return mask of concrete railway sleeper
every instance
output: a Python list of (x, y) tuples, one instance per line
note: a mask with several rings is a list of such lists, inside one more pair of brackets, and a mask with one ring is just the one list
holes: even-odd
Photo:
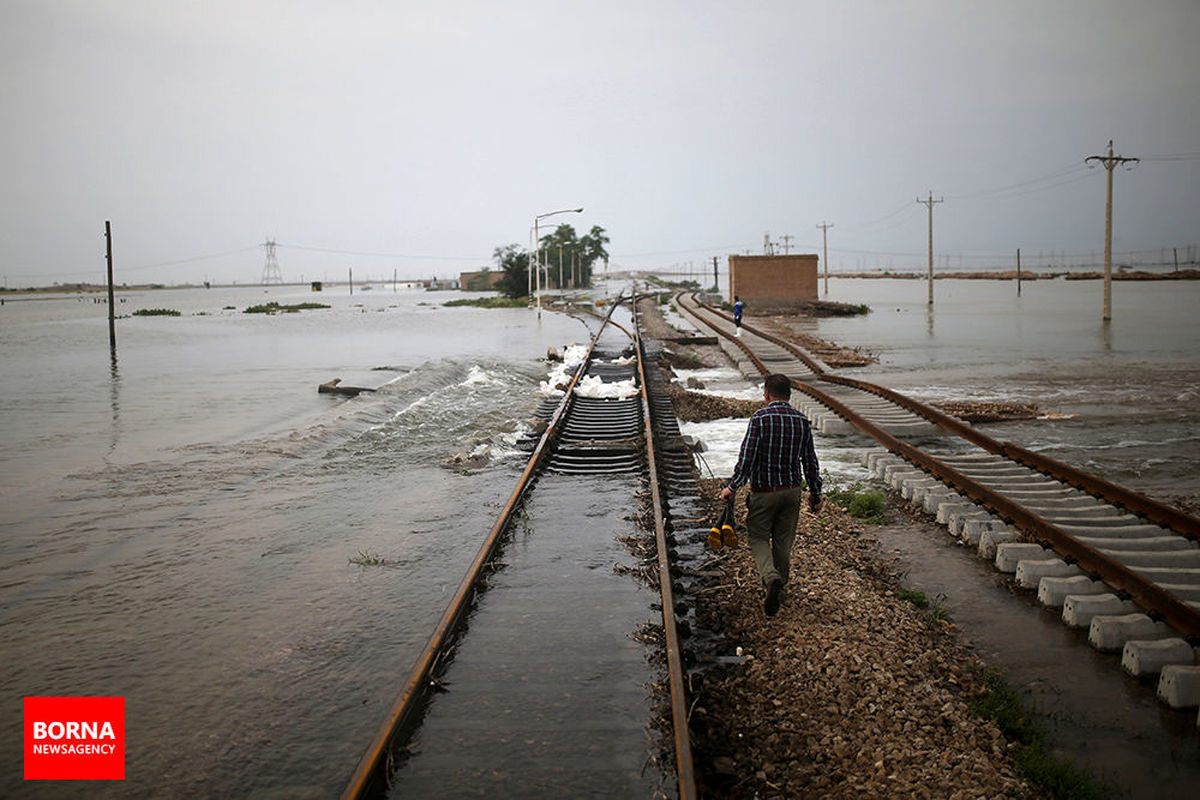
[[(1122, 668), (1139, 678), (1158, 679), (1158, 697), (1173, 708), (1200, 707), (1200, 547), (1200, 520), (1144, 496), (1008, 442), (1001, 443), (962, 422), (887, 388), (831, 374), (818, 360), (797, 347), (744, 323), (737, 337), (731, 317), (682, 294), (675, 299), (682, 314), (702, 329), (714, 331), (746, 375), (783, 371), (809, 399), (793, 400), (825, 434), (863, 432), (887, 449), (864, 455), (864, 465), (878, 478), (945, 524), (950, 532), (1037, 595), (1043, 604), (1061, 609), (1065, 625), (1088, 630), (1089, 643), (1102, 652), (1122, 652)], [(757, 356), (760, 346), (773, 357), (770, 363)], [(791, 354), (791, 362), (777, 355), (781, 349)]]
[[(652, 511), (673, 739), (674, 781), (678, 796), (689, 800), (697, 796), (687, 719), (684, 655), (680, 636), (688, 634), (690, 610), (674, 596), (688, 581), (674, 560), (680, 558), (667, 498), (677, 496), (685, 514), (695, 515), (695, 472), (690, 451), (684, 446), (657, 366), (645, 363), (647, 346), (638, 335), (610, 320), (619, 303), (614, 303), (592, 339), (583, 364), (574, 373), (563, 397), (557, 402), (542, 401), (535, 414), (546, 422), (544, 431), (523, 444), (532, 453), (516, 487), (479, 550), (345, 788), (342, 798), (386, 797), (394, 790), (397, 763), (407, 761), (418, 729), (425, 728), (439, 701), (435, 699), (456, 652), (465, 653), (476, 636), (515, 639), (518, 627), (531, 616), (520, 609), (509, 625), (467, 634), (468, 619), (493, 573), (515, 518), (546, 491), (561, 493), (568, 504), (579, 491), (570, 481), (613, 473), (641, 474), (648, 485)], [(552, 776), (564, 770), (559, 763), (531, 764), (523, 773), (511, 763), (497, 763), (488, 771), (500, 774), (512, 771), (511, 789), (522, 784), (522, 793), (557, 792)], [(570, 717), (560, 723), (580, 729), (570, 734), (587, 738), (592, 730), (612, 730), (642, 748), (644, 733), (622, 733), (630, 722)], [(638, 388), (635, 396), (621, 398), (580, 396), (575, 390), (584, 377), (596, 376), (609, 385), (629, 381)], [(453, 686), (441, 703), (465, 691), (466, 716), (485, 715), (486, 736), (503, 740), (506, 721), (485, 712), (486, 702), (473, 705), (472, 687)], [(571, 670), (572, 659), (603, 660), (613, 654), (550, 652), (537, 662), (553, 681), (556, 669)], [(607, 331), (623, 331), (628, 345), (620, 358), (601, 359), (600, 339)], [(453, 745), (432, 756), (433, 769), (455, 770)], [(452, 774), (434, 777), (447, 792), (453, 792)], [(605, 775), (607, 756), (601, 752), (596, 770)], [(525, 747), (525, 756), (536, 761), (538, 747)], [(503, 696), (506, 687), (496, 685), (490, 692)], [(576, 534), (583, 526), (563, 520)], [(478, 728), (480, 723), (467, 720), (465, 726)], [(637, 308), (632, 304), (636, 329)]]

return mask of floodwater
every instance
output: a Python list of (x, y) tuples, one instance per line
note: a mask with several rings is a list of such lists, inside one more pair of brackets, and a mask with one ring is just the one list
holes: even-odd
[(953, 541), (941, 526), (884, 526), (869, 532), (879, 542), (883, 556), (895, 561), (907, 584), (938, 600), (983, 663), (1002, 668), (1010, 685), (1022, 694), (1024, 703), (1039, 713), (1053, 751), (1105, 780), (1117, 797), (1142, 800), (1191, 796), (1200, 782), (1200, 739), (1196, 731), (1196, 711), (1172, 711), (1157, 701), (1154, 682), (1138, 680), (1122, 673), (1119, 654), (1101, 654), (1087, 645), (1087, 632), (1064, 627), (1058, 611), (1041, 607), (1032, 594), (1014, 595), (994, 567)]
[(669, 796), (663, 772), (650, 766), (658, 746), (647, 724), (653, 713), (647, 650), (631, 636), (630, 620), (661, 626), (661, 614), (652, 610), (659, 593), (612, 567), (633, 560), (617, 537), (636, 533), (627, 518), (640, 485), (637, 476), (565, 475), (544, 474), (524, 507), (518, 531), (503, 553), (503, 568), (492, 576), (443, 680), (449, 691), (435, 696), (417, 734), (415, 752), (395, 774), (390, 798), (520, 797), (528, 798)]
[[(0, 435), (0, 629), (6, 661), (0, 687), (14, 709), (22, 696), (114, 695), (126, 697), (127, 780), (88, 785), (89, 796), (329, 796), (340, 791), (521, 472), (527, 456), (511, 447), (539, 400), (546, 349), (589, 338), (584, 324), (547, 312), (539, 325), (531, 311), (440, 307), (458, 294), (377, 291), (344, 295), (258, 288), (125, 293), (119, 314), (142, 308), (176, 308), (181, 316), (118, 319), (118, 361), (110, 363), (105, 306), (75, 297), (8, 301), (0, 311), (3, 425)], [(3, 796), (60, 796), (61, 785), (21, 782), (21, 728), (11, 723), (1, 732)], [(313, 300), (334, 308), (268, 316), (241, 313), (250, 304)], [(333, 378), (379, 390), (352, 399), (316, 393), (317, 385)], [(486, 451), (492, 459), (478, 470), (444, 469), (447, 457)], [(363, 556), (384, 558), (384, 566), (360, 566)]]
[[(926, 306), (926, 285), (922, 281), (834, 279), (828, 299), (870, 305), (873, 313), (860, 317), (819, 319), (803, 323), (808, 332), (847, 346), (861, 347), (879, 356), (878, 365), (839, 371), (889, 386), (926, 401), (970, 399), (1036, 403), (1047, 418), (980, 426), (996, 439), (1012, 441), (1154, 496), (1200, 498), (1200, 316), (1196, 315), (1200, 286), (1197, 282), (1117, 284), (1114, 288), (1114, 320), (1106, 326), (1100, 319), (1100, 283), (1047, 281), (1024, 285), (1018, 299), (1015, 283), (991, 281), (939, 281), (932, 314)], [(1175, 713), (1157, 702), (1154, 684), (1123, 675), (1119, 655), (1097, 653), (1087, 645), (1086, 633), (1064, 627), (1057, 612), (1040, 607), (1032, 595), (1014, 595), (994, 569), (933, 525), (892, 525), (871, 531), (885, 558), (894, 559), (909, 585), (938, 598), (983, 661), (1006, 670), (1009, 680), (1045, 718), (1055, 750), (1105, 779), (1119, 797), (1151, 799), (1192, 795), (1200, 780), (1200, 751), (1195, 710)], [(680, 426), (710, 446), (703, 458), (718, 476), (731, 471), (745, 427), (743, 419)], [(866, 439), (815, 434), (823, 472), (841, 484), (869, 478), (859, 463)], [(753, 398), (760, 392), (728, 369), (693, 373), (718, 393)]]
[(874, 311), (862, 317), (820, 319), (812, 324), (816, 334), (846, 346), (860, 346), (880, 356), (878, 365), (842, 372), (886, 385), (925, 401), (977, 399), (1035, 403), (1043, 414), (1057, 418), (984, 425), (983, 430), (1000, 441), (1011, 441), (1148, 494), (1200, 496), (1200, 315), (1200, 281), (1120, 282), (1113, 285), (1113, 320), (1103, 323), (1101, 282), (1052, 280), (1023, 283), (1018, 299), (1015, 281), (937, 280), (933, 312), (928, 311), (925, 281), (894, 279), (831, 279), (829, 300), (868, 304)]
[[(345, 293), (251, 288), (121, 293), (117, 311), (172, 307), (182, 316), (118, 319), (118, 361), (110, 362), (105, 306), (76, 296), (8, 300), (0, 310), (0, 492), (0, 632), (6, 647), (0, 687), (14, 708), (20, 696), (125, 696), (128, 780), (87, 785), (89, 796), (330, 796), (341, 789), (520, 473), (526, 457), (512, 447), (539, 400), (545, 350), (589, 338), (584, 325), (562, 315), (440, 306), (460, 293), (368, 291)], [(880, 353), (881, 364), (856, 373), (931, 400), (941, 396), (1028, 400), (1072, 417), (988, 427), (988, 431), (1147, 491), (1197, 493), (1197, 284), (1117, 285), (1112, 326), (1100, 325), (1098, 284), (1026, 284), (1021, 301), (1009, 283), (941, 282), (935, 314), (929, 317), (919, 281), (836, 281), (831, 299), (871, 303), (877, 310), (863, 318), (813, 321), (816, 334)], [(61, 785), (22, 782), (20, 729), (13, 723), (0, 732), (4, 768), (0, 796), (52, 797)], [(251, 303), (327, 302), (332, 308), (269, 316), (242, 314)], [(819, 439), (821, 457), (854, 475), (857, 448)], [(334, 378), (379, 390), (352, 398), (317, 394), (316, 385)], [(442, 464), (456, 454), (488, 457), (480, 467), (450, 470)], [(719, 447), (707, 454), (718, 475), (728, 452)], [(627, 686), (626, 710), (646, 701)], [(729, 435), (735, 449), (745, 422)]]
[[(828, 300), (870, 305), (872, 312), (862, 316), (806, 320), (798, 328), (848, 347), (859, 347), (879, 357), (879, 362), (863, 368), (843, 368), (835, 371), (891, 387), (922, 401), (961, 400), (1002, 401), (1037, 404), (1041, 419), (983, 424), (980, 430), (1001, 441), (1010, 441), (1153, 496), (1200, 498), (1200, 316), (1200, 281), (1130, 282), (1114, 285), (1113, 321), (1101, 322), (1101, 285), (1094, 281), (1025, 281), (1018, 299), (1015, 281), (947, 280), (935, 283), (935, 307), (928, 311), (926, 282), (913, 279), (831, 279)], [(684, 432), (701, 437), (711, 449), (704, 457), (717, 475), (728, 474), (734, 464), (745, 423), (735, 420), (681, 426)], [(861, 451), (844, 437), (818, 437), (823, 468), (837, 484), (867, 478), (859, 462)], [(690, 372), (720, 393), (756, 399), (762, 391), (752, 389), (732, 370)], [(753, 308), (746, 318), (753, 325)]]

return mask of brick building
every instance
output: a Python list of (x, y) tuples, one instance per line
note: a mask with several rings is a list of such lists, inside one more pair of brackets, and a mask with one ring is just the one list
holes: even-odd
[(470, 272), (461, 272), (458, 286), (465, 291), (489, 291), (494, 289), (504, 276), (504, 272), (500, 270), (482, 270)]
[(769, 307), (782, 307), (798, 305), (818, 298), (818, 256), (814, 254), (753, 256), (729, 256), (729, 287), (731, 303), (734, 296), (738, 296), (750, 306)]

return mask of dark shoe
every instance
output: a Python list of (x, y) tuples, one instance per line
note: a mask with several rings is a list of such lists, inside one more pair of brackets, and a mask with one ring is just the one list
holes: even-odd
[(768, 585), (766, 590), (765, 611), (766, 616), (773, 617), (778, 611), (782, 600), (783, 590), (783, 582), (779, 579), (773, 579)]

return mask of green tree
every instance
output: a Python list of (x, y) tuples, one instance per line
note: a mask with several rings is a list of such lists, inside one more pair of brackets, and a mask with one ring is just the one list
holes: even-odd
[(584, 249), (586, 262), (589, 268), (598, 260), (608, 261), (609, 254), (604, 246), (611, 242), (604, 229), (598, 225), (592, 227), (589, 233), (584, 236), (581, 241)]
[(506, 246), (495, 248), (493, 255), (498, 267), (505, 274), (496, 287), (505, 297), (516, 298), (528, 296), (528, 278), (530, 271), (530, 256), (528, 252), (521, 250), (517, 244), (511, 244)]
[(571, 224), (561, 224), (550, 233), (542, 237), (539, 242), (544, 262), (547, 266), (551, 285), (558, 288), (568, 285), (572, 280), (577, 279), (577, 286), (591, 286), (593, 266), (597, 260), (608, 258), (605, 246), (610, 240), (601, 226), (593, 226), (588, 234), (580, 238)]

